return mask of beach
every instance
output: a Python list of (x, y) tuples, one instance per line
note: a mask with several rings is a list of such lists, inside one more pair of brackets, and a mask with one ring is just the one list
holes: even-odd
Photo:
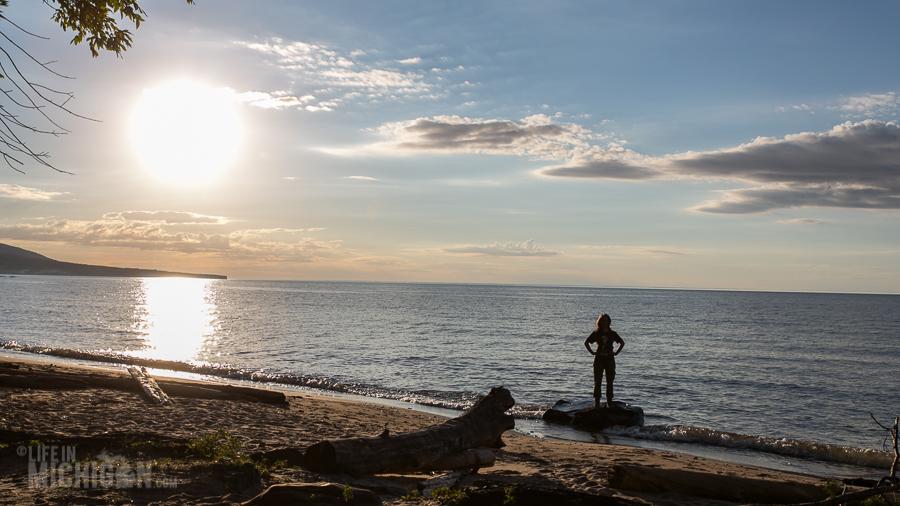
[[(240, 441), (241, 452), (248, 454), (291, 448), (302, 450), (321, 440), (376, 436), (386, 428), (397, 435), (443, 422), (446, 418), (414, 410), (305, 393), (287, 395), (287, 406), (214, 399), (178, 398), (169, 406), (153, 406), (139, 393), (96, 388), (53, 390), (2, 387), (0, 391), (0, 436), (4, 445), (0, 483), (0, 504), (128, 504), (242, 504), (273, 484), (330, 482), (363, 490), (368, 482), (385, 503), (408, 504), (401, 496), (410, 494), (419, 483), (434, 477), (436, 473), (414, 473), (368, 477), (341, 475), (321, 475), (296, 467), (273, 469), (258, 483), (228, 490), (228, 476), (218, 480), (208, 463), (188, 457), (160, 457), (159, 443), (185, 442), (223, 429)], [(606, 474), (612, 466), (623, 464), (810, 485), (822, 488), (829, 477), (795, 474), (640, 448), (546, 440), (508, 431), (502, 437), (507, 446), (495, 450), (496, 463), (466, 477), (458, 486), (464, 487), (478, 480), (518, 486), (566, 490), (641, 504), (715, 504), (721, 502), (674, 493), (644, 493), (610, 489)], [(75, 446), (75, 460), (83, 460), (93, 452), (132, 452), (125, 456), (133, 461), (150, 462), (160, 483), (176, 484), (168, 488), (114, 488), (32, 487), (28, 475), (28, 459), (34, 457), (16, 455), (23, 446)], [(0, 360), (0, 370), (41, 371), (57, 370), (65, 373), (125, 378), (126, 370), (102, 369), (5, 357)]]

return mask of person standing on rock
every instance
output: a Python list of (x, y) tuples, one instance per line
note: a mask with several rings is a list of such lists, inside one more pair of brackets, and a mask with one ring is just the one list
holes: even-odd
[[(598, 318), (595, 330), (584, 340), (584, 345), (594, 357), (593, 365), (594, 383), (593, 395), (594, 399), (594, 407), (598, 407), (600, 403), (602, 381), (604, 372), (606, 373), (606, 407), (612, 407), (611, 402), (613, 398), (613, 383), (615, 376), (615, 356), (621, 352), (624, 346), (624, 341), (618, 334), (610, 328), (611, 318), (605, 313)], [(617, 350), (613, 351), (613, 342), (618, 344)], [(597, 344), (596, 350), (591, 348), (591, 344)]]

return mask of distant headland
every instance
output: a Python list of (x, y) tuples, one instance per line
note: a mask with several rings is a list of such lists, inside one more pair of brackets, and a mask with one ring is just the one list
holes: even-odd
[(220, 279), (227, 279), (227, 276), (211, 274), (197, 274), (163, 271), (151, 269), (123, 268), (91, 265), (57, 261), (37, 253), (20, 248), (0, 243), (0, 274), (11, 275), (47, 275), (80, 276), (131, 277), (174, 277)]

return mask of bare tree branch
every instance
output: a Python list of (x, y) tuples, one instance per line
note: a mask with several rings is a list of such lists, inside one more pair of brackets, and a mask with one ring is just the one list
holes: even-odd
[[(34, 134), (59, 136), (70, 132), (51, 117), (52, 111), (60, 110), (69, 115), (91, 121), (98, 120), (78, 114), (67, 107), (75, 95), (71, 92), (61, 91), (29, 79), (9, 51), (3, 46), (8, 45), (13, 53), (21, 59), (21, 55), (11, 49), (13, 47), (25, 56), (24, 62), (36, 64), (38, 72), (43, 71), (56, 78), (74, 79), (54, 70), (49, 66), (56, 61), (42, 62), (0, 29), (0, 79), (7, 79), (11, 84), (11, 89), (0, 89), (0, 98), (5, 98), (12, 107), (32, 115), (23, 117), (10, 111), (6, 104), (0, 103), (0, 156), (6, 164), (14, 170), (21, 173), (26, 161), (30, 160), (61, 173), (72, 174), (49, 163), (49, 153), (34, 151), (27, 143), (27, 135)], [(132, 45), (132, 36), (130, 32), (119, 27), (119, 22), (132, 22), (135, 29), (139, 28), (146, 14), (138, 5), (137, 0), (42, 0), (53, 12), (51, 17), (65, 32), (70, 30), (75, 34), (70, 43), (76, 45), (87, 40), (92, 56), (97, 57), (100, 51), (110, 51), (119, 56)], [(26, 30), (5, 17), (0, 10), (0, 20), (5, 21), (27, 36), (43, 40), (49, 39)], [(8, 0), (0, 0), (0, 9), (9, 6)], [(54, 128), (40, 127), (47, 122)], [(185, 0), (187, 4), (193, 4), (194, 0)]]

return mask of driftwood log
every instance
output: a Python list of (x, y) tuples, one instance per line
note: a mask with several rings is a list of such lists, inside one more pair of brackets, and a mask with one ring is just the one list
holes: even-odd
[[(27, 388), (45, 390), (66, 390), (96, 388), (134, 392), (142, 392), (141, 386), (120, 370), (115, 370), (92, 372), (71, 372), (59, 367), (38, 365), (29, 365), (13, 363), (0, 363), (0, 388)], [(159, 379), (157, 383), (165, 393), (172, 397), (181, 397), (254, 402), (278, 405), (288, 405), (286, 397), (282, 392), (214, 383), (193, 383), (188, 381)]]
[(608, 483), (611, 488), (638, 492), (661, 493), (677, 493), (689, 496), (736, 502), (771, 504), (796, 504), (822, 500), (827, 497), (823, 489), (815, 485), (765, 480), (681, 470), (651, 468), (653, 467), (614, 465), (608, 472)]
[(489, 448), (476, 448), (466, 450), (443, 457), (420, 469), (423, 471), (435, 471), (489, 467), (493, 467), (496, 460), (495, 454)]
[(425, 468), (442, 458), (473, 448), (491, 446), (499, 440), (502, 433), (515, 427), (514, 418), (505, 412), (515, 404), (510, 392), (502, 387), (496, 387), (462, 415), (437, 425), (405, 434), (327, 441), (316, 443), (306, 450), (304, 459), (308, 468), (325, 473), (342, 472), (359, 475), (416, 470)]
[(173, 404), (167, 394), (163, 391), (152, 377), (147, 373), (146, 368), (139, 368), (135, 366), (129, 366), (127, 369), (132, 378), (139, 384), (143, 392), (149, 399), (152, 403), (163, 406)]

